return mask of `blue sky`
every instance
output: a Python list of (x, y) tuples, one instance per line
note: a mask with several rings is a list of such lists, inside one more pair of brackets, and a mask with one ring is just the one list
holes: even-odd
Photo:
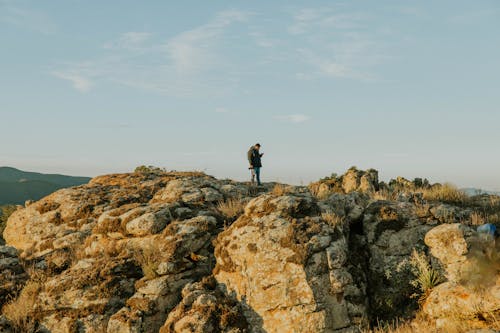
[(382, 180), (398, 176), (428, 178), (433, 181), (449, 181), (458, 185), (500, 190), (498, 145), (500, 141), (500, 1), (493, 1), (106, 1), (28, 1), (0, 0), (0, 114), (2, 118), (0, 164), (36, 171), (88, 175), (128, 171), (141, 164), (150, 164), (173, 169), (203, 170), (218, 177), (245, 179), (247, 175), (245, 155), (250, 145), (260, 142), (265, 153), (263, 179), (305, 184), (333, 172), (340, 173), (351, 166), (379, 169)]

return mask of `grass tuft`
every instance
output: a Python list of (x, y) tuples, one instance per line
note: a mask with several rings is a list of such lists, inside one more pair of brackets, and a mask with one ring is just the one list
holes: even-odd
[(29, 280), (25, 285), (18, 297), (9, 302), (3, 307), (2, 312), (9, 320), (13, 327), (13, 331), (16, 333), (21, 333), (34, 332), (36, 324), (34, 317), (37, 296), (42, 287), (42, 282), (35, 280)]
[(142, 269), (144, 277), (148, 280), (154, 279), (159, 276), (157, 272), (158, 266), (162, 259), (160, 253), (162, 252), (155, 246), (151, 244), (150, 245), (136, 250), (133, 255), (134, 259)]
[(275, 195), (276, 196), (282, 196), (287, 194), (290, 193), (290, 187), (282, 184), (277, 183), (279, 184), (276, 184), (271, 192), (271, 194)]
[(437, 184), (429, 188), (422, 188), (417, 191), (422, 192), (424, 199), (430, 201), (436, 201), (448, 203), (452, 204), (465, 205), (469, 203), (470, 199), (465, 192), (461, 191), (455, 186), (451, 184), (447, 183), (442, 185)]
[(322, 220), (329, 224), (329, 225), (334, 227), (336, 226), (340, 226), (343, 224), (344, 220), (344, 218), (339, 216), (333, 212), (326, 212), (321, 215)]
[(222, 215), (228, 219), (233, 220), (240, 216), (244, 211), (245, 204), (241, 199), (235, 198), (231, 198), (225, 201), (220, 201), (217, 205), (217, 209)]

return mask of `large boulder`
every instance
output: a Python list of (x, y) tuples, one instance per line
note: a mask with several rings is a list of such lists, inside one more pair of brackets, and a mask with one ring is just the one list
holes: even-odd
[(342, 180), (342, 187), (345, 193), (349, 193), (355, 191), (372, 193), (378, 190), (379, 186), (378, 175), (378, 171), (371, 169), (365, 171), (359, 170), (354, 167), (352, 167), (343, 175)]
[[(357, 285), (348, 268), (348, 240), (345, 235), (341, 220), (333, 219), (323, 214), (311, 196), (288, 195), (277, 197), (270, 195), (264, 195), (250, 202), (245, 209), (245, 214), (227, 230), (218, 236), (215, 251), (217, 265), (214, 271), (214, 276), (227, 295), (234, 297), (242, 304), (244, 313), (252, 332), (332, 332), (338, 330), (354, 330), (366, 314), (364, 291), (362, 286)], [(340, 212), (341, 216), (346, 212)]]
[(435, 287), (427, 298), (423, 307), (424, 312), (431, 317), (442, 321), (447, 318), (456, 318), (471, 319), (483, 316), (487, 319), (489, 314), (499, 313), (500, 309), (500, 258), (498, 254), (500, 244), (496, 244), (494, 238), (489, 235), (479, 234), (470, 227), (460, 224), (445, 224), (437, 227), (428, 232), (425, 238), (425, 242), (429, 246), (431, 254), (438, 259), (446, 274), (447, 281)]

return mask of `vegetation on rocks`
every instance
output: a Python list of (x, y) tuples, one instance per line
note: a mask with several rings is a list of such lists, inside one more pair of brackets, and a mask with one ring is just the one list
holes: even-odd
[(152, 167), (140, 167), (133, 173), (96, 177), (85, 185), (58, 191), (21, 209), (13, 209), (3, 233), (7, 246), (0, 246), (0, 331), (11, 332), (207, 332), (382, 332), (461, 332), (481, 328), (499, 329), (500, 297), (498, 246), (493, 239), (477, 233), (475, 227), (484, 222), (498, 223), (500, 200), (492, 195), (465, 197), (450, 185), (434, 185), (423, 179), (409, 181), (401, 178), (385, 183), (379, 181), (377, 171), (352, 168), (343, 175), (333, 175), (305, 187), (269, 184), (257, 189), (250, 184), (217, 179), (199, 172), (170, 172)]

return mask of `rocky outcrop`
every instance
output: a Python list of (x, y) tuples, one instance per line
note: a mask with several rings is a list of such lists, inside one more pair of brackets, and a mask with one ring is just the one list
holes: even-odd
[(247, 206), (244, 214), (227, 230), (218, 236), (215, 251), (217, 263), (214, 273), (216, 279), (228, 295), (232, 295), (242, 304), (245, 315), (253, 332), (327, 332), (339, 330), (354, 330), (366, 316), (365, 285), (357, 283), (350, 271), (348, 233), (350, 220), (347, 216), (356, 206), (342, 207), (334, 211), (322, 211), (320, 207), (310, 195), (291, 194), (279, 197), (265, 195), (251, 201)]
[[(498, 260), (492, 239), (483, 239), (468, 226), (473, 208), (438, 202), (425, 202), (422, 196), (411, 190), (433, 186), (424, 181), (399, 179), (390, 185), (379, 183), (376, 170), (362, 171), (352, 168), (345, 174), (324, 179), (307, 187), (266, 185), (259, 188), (228, 180), (219, 180), (201, 173), (164, 172), (160, 170), (98, 177), (86, 185), (58, 191), (13, 213), (8, 222), (3, 235), (9, 247), (0, 247), (0, 299), (3, 303), (19, 294), (17, 305), (22, 306), (25, 297), (30, 305), (14, 314), (6, 310), (0, 318), (0, 327), (6, 331), (24, 331), (17, 326), (24, 321), (12, 316), (25, 316), (38, 331), (51, 332), (302, 332), (359, 332), (360, 328), (378, 321), (412, 316), (419, 300), (410, 296), (418, 291), (412, 283), (416, 274), (405, 267), (415, 249), (432, 257), (432, 265), (446, 274), (447, 281), (433, 288), (424, 305), (424, 312), (435, 321), (451, 316), (450, 309), (460, 308), (463, 316), (471, 316), (479, 305), (486, 311), (498, 313)], [(393, 199), (385, 192), (392, 187), (402, 190)], [(482, 294), (477, 290), (477, 285), (487, 291)]]
[(207, 277), (200, 282), (187, 284), (182, 291), (182, 300), (177, 306), (169, 315), (164, 325), (160, 330), (160, 333), (170, 333), (193, 332), (199, 333), (210, 332), (216, 332), (239, 333), (248, 332), (248, 324), (243, 314), (240, 303), (227, 296), (217, 285), (217, 283), (213, 277)]
[(223, 220), (215, 205), (235, 192), (243, 198), (250, 194), (248, 186), (228, 181), (220, 181), (202, 174), (184, 173), (143, 174), (135, 173), (100, 177), (94, 179), (87, 185), (59, 191), (14, 213), (9, 220), (4, 235), (7, 243), (22, 251), (20, 257), (27, 263), (43, 270), (48, 277), (42, 286), (36, 302), (37, 320), (42, 328), (52, 332), (67, 331), (72, 326), (88, 332), (155, 332), (163, 325), (168, 314), (181, 300), (181, 291), (186, 284), (200, 280), (204, 276), (210, 275), (214, 260), (211, 242), (223, 224)]
[(339, 176), (333, 175), (311, 184), (310, 187), (311, 191), (321, 198), (325, 197), (332, 193), (341, 193), (345, 194), (353, 192), (373, 193), (379, 190), (378, 170), (370, 169), (366, 171), (359, 170), (355, 167), (351, 167), (344, 175)]
[(411, 256), (413, 249), (425, 251), (425, 246), (423, 240), (425, 235), (439, 221), (422, 219), (415, 213), (415, 205), (407, 202), (374, 201), (369, 204), (365, 211), (363, 219), (363, 231), (366, 238), (366, 244), (365, 248), (367, 261), (366, 266), (369, 288), (368, 293), (372, 317), (380, 320), (398, 317), (406, 317), (412, 314), (418, 305), (416, 299), (412, 299), (411, 295), (415, 293), (415, 289), (410, 283), (414, 277), (411, 272), (403, 267)]
[(447, 281), (434, 288), (426, 300), (423, 309), (426, 314), (435, 319), (442, 325), (448, 320), (456, 320), (457, 316), (463, 320), (474, 320), (481, 316), (486, 318), (500, 311), (500, 260), (498, 254), (499, 246), (490, 235), (479, 234), (469, 227), (461, 224), (445, 224), (432, 229), (425, 237), (425, 242), (429, 247), (432, 255), (438, 259), (445, 271)]

